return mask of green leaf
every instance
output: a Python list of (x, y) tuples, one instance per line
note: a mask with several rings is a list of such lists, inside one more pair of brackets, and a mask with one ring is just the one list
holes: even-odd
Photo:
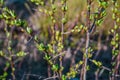
[(62, 80), (67, 80), (65, 75), (62, 75)]
[(92, 61), (96, 66), (101, 67), (102, 65), (103, 64), (99, 61), (93, 60)]
[(4, 56), (4, 54), (1, 50), (0, 52), (0, 56)]
[(38, 48), (38, 50), (43, 51), (45, 50), (45, 47), (43, 43), (41, 43), (37, 46)]
[(28, 27), (27, 28), (27, 32), (30, 34), (32, 31), (32, 29)]
[(52, 57), (46, 54), (44, 58), (44, 59), (48, 61), (48, 60), (52, 59), (50, 58)]
[(62, 18), (62, 22), (64, 25), (67, 21), (67, 19), (66, 18)]
[(21, 51), (15, 54), (19, 57), (22, 57), (26, 55), (27, 54), (23, 51)]
[(58, 71), (58, 64), (54, 65), (52, 65), (52, 70), (54, 71)]
[(7, 72), (4, 72), (3, 76), (5, 77), (9, 74)]

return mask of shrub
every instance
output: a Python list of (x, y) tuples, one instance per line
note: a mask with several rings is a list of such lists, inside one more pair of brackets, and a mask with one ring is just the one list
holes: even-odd
[[(120, 15), (119, 10), (120, 6), (118, 0), (96, 0), (98, 1), (91, 0), (87, 0), (82, 2), (78, 0), (74, 1), (66, 0), (30, 0), (30, 2), (37, 6), (37, 9), (33, 9), (36, 11), (30, 19), (32, 19), (31, 24), (26, 20), (19, 19), (15, 12), (4, 5), (5, 2), (2, 0), (0, 0), (0, 18), (1, 24), (0, 28), (3, 35), (5, 37), (0, 44), (4, 46), (0, 46), (0, 56), (2, 63), (2, 73), (0, 77), (1, 80), (11, 79), (13, 80), (17, 80), (19, 79), (16, 74), (18, 70), (18, 63), (22, 62), (23, 59), (23, 63), (25, 57), (28, 61), (28, 56), (33, 55), (37, 55), (42, 54), (41, 56), (46, 62), (47, 70), (47, 74), (45, 74), (46, 78), (43, 77), (41, 78), (41, 75), (33, 74), (23, 74), (22, 79), (28, 79), (24, 76), (26, 75), (39, 77), (37, 78), (47, 80), (49, 79), (60, 80), (72, 80), (76, 79), (85, 80), (89, 79), (89, 77), (94, 76), (96, 77), (91, 77), (97, 80), (103, 75), (107, 75), (107, 78), (103, 76), (105, 80), (107, 79), (114, 80), (119, 79), (119, 66), (120, 48), (119, 50), (120, 40), (120, 23), (119, 25), (120, 19)], [(101, 55), (105, 55), (106, 62)], [(109, 63), (106, 64), (107, 59)], [(82, 6), (78, 5), (82, 3)], [(6, 71), (9, 69), (10, 67), (10, 71)], [(32, 80), (29, 77), (28, 80)], [(37, 16), (37, 18), (34, 17)], [(109, 50), (112, 49), (112, 51)], [(40, 15), (40, 20), (39, 18)], [(107, 52), (109, 53), (104, 53)], [(43, 63), (38, 63), (41, 64)]]

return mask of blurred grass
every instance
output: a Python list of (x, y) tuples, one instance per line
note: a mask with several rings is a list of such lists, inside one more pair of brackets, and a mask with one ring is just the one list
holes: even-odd
[[(69, 31), (71, 27), (74, 27), (76, 25), (84, 24), (85, 26), (86, 22), (86, 0), (69, 0), (67, 1), (68, 9), (68, 10), (66, 14), (67, 20), (68, 20), (65, 26), (65, 30), (63, 31)], [(34, 14), (29, 18), (31, 22), (31, 24), (35, 25), (34, 26), (33, 28), (42, 32), (40, 36), (45, 39), (46, 37), (47, 39), (49, 35), (48, 31), (49, 31), (52, 24), (52, 22), (50, 18), (45, 14), (38, 11), (37, 10), (35, 14)], [(107, 8), (107, 10), (106, 8), (107, 14), (105, 18), (104, 16), (104, 20), (101, 26), (97, 26), (96, 31), (92, 34), (97, 34), (95, 33), (99, 34), (101, 32), (105, 35), (107, 35), (109, 30), (113, 27), (112, 13), (111, 9), (112, 5), (111, 1), (110, 3)], [(57, 9), (55, 15), (56, 22), (56, 26), (60, 28), (61, 26), (61, 8), (60, 3), (61, 2), (57, 1), (56, 2)], [(90, 14), (93, 14), (96, 10), (98, 7), (98, 1), (96, 0), (92, 3), (92, 13)], [(45, 10), (43, 9), (51, 10), (50, 7), (49, 0), (45, 7), (42, 7), (40, 6), (36, 9), (38, 10), (40, 9)], [(80, 36), (80, 34), (78, 34), (79, 36)], [(43, 36), (42, 34), (43, 32)], [(81, 37), (82, 35), (81, 33)]]

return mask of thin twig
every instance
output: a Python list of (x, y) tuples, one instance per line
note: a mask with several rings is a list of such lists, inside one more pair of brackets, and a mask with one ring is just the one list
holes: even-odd
[(49, 80), (57, 78), (59, 76), (53, 76), (55, 77), (51, 77), (43, 79), (44, 80)]
[(87, 67), (88, 57), (87, 58), (89, 45), (90, 39), (90, 34), (88, 29), (91, 27), (90, 24), (90, 16), (91, 10), (90, 12), (91, 8), (91, 0), (87, 0), (87, 7), (88, 7), (86, 19), (87, 19), (86, 23), (87, 27), (86, 36), (86, 44), (85, 49), (86, 47), (85, 54), (83, 57), (83, 63), (84, 61), (83, 68), (82, 72), (83, 71), (81, 74), (81, 78), (82, 80), (86, 80), (87, 69), (86, 71)]

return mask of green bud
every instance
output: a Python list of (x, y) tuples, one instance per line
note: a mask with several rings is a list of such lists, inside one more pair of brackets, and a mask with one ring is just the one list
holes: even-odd
[(27, 28), (27, 32), (30, 34), (32, 31), (32, 29), (28, 27)]
[(115, 19), (116, 18), (114, 12), (112, 15), (112, 19)]
[(116, 22), (120, 22), (120, 18), (117, 18)]
[(66, 6), (62, 6), (62, 11), (67, 11), (68, 9), (68, 7)]
[(66, 18), (62, 18), (62, 22), (64, 25), (67, 21)]
[(53, 3), (52, 5), (52, 10), (55, 10), (56, 8), (56, 7)]

